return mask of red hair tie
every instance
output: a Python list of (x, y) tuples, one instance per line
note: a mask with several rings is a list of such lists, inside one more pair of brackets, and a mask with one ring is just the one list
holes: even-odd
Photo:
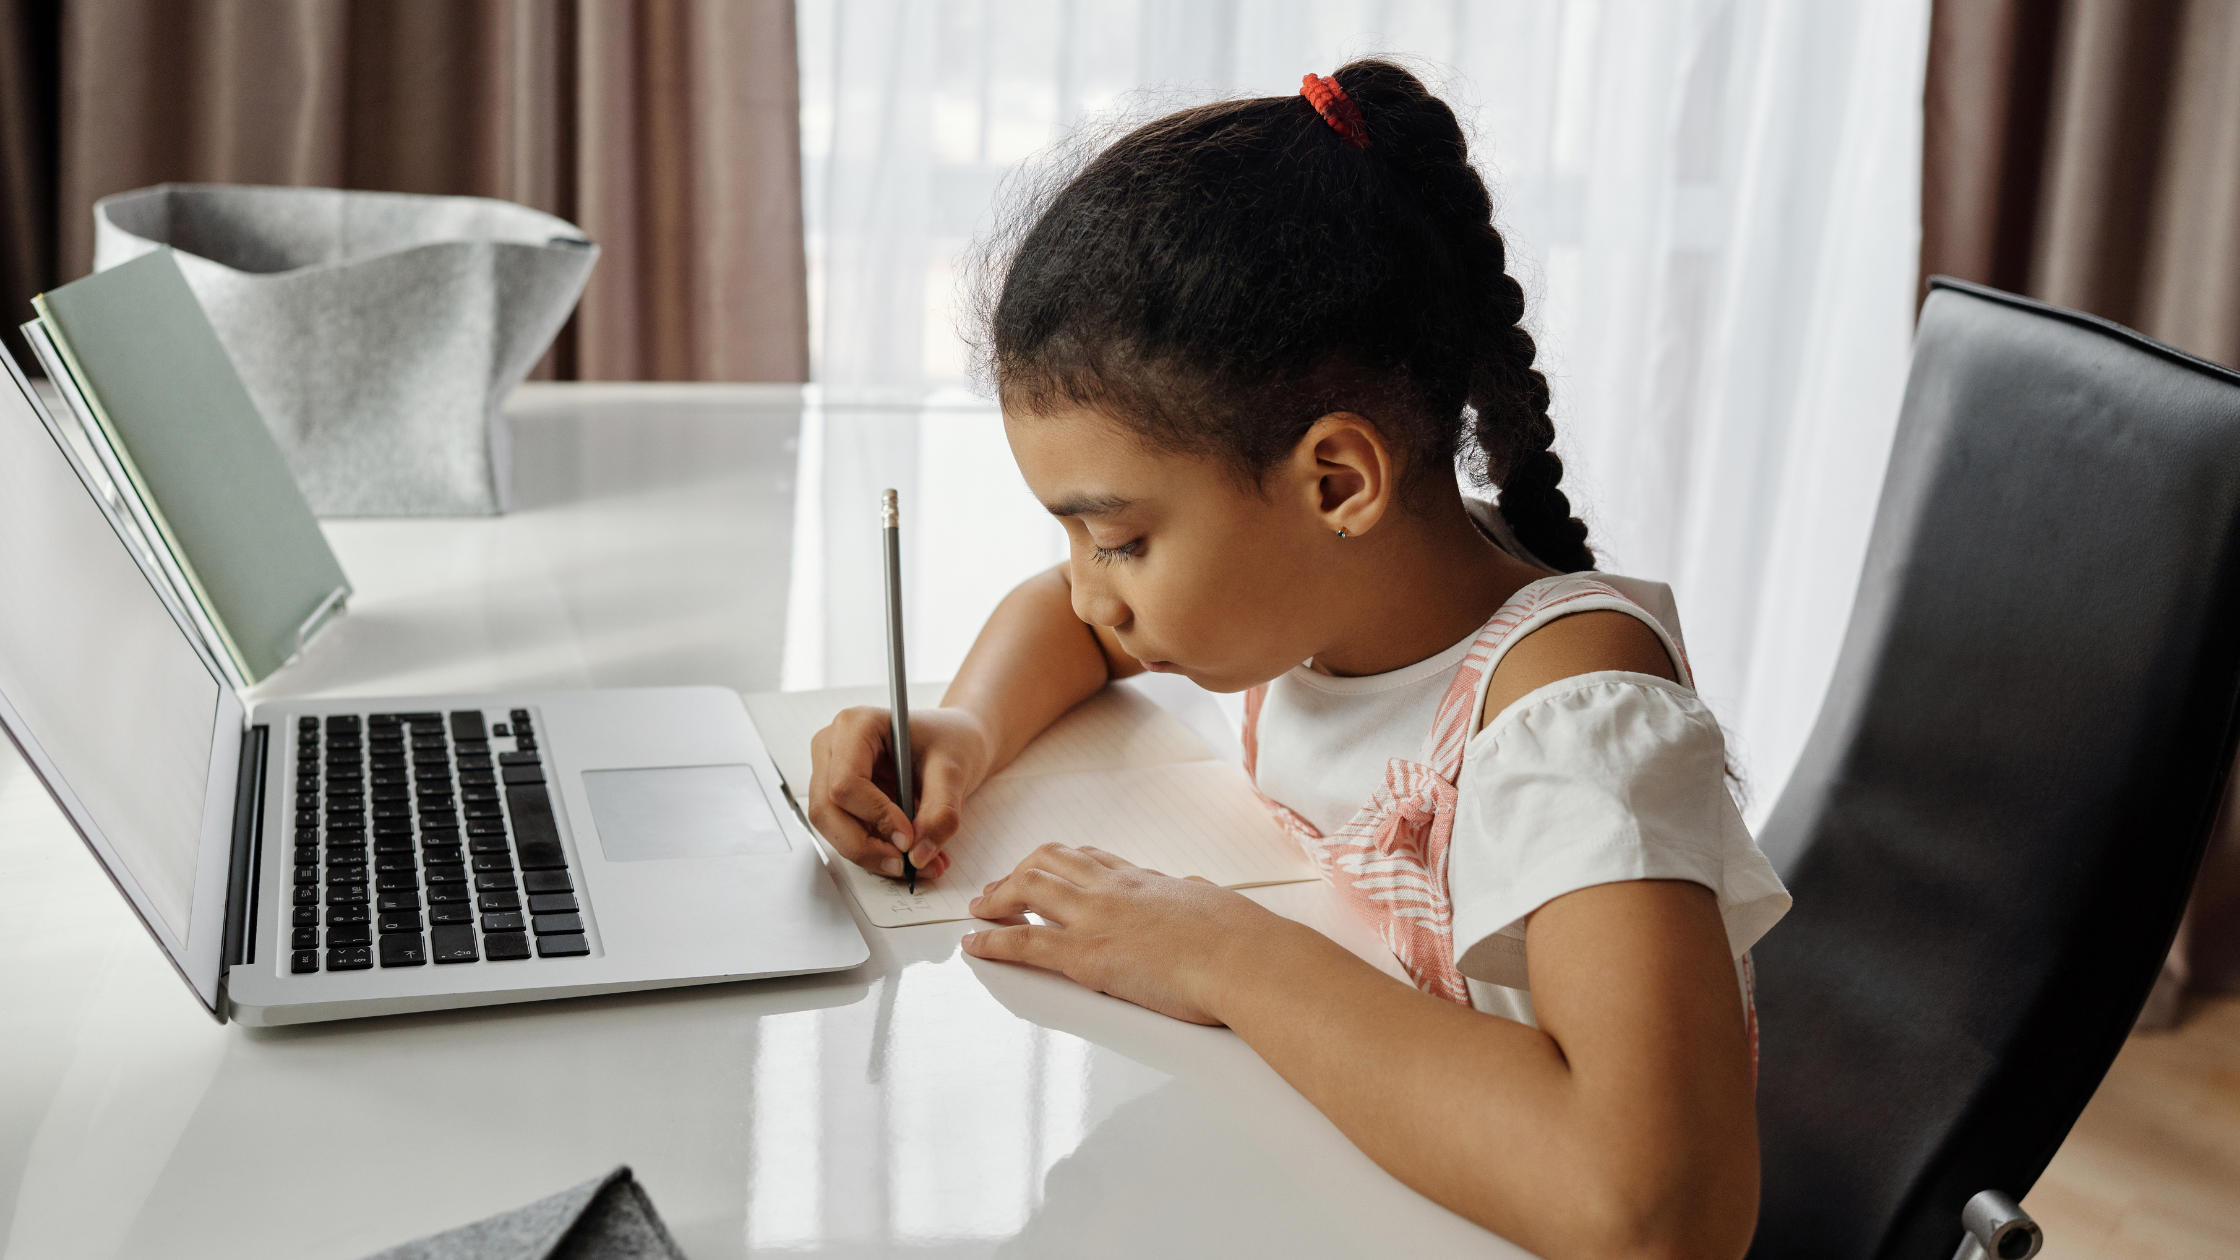
[(1308, 73), (1303, 78), (1301, 92), (1324, 121), (1352, 148), (1365, 149), (1369, 143), (1363, 116), (1359, 108), (1334, 79)]

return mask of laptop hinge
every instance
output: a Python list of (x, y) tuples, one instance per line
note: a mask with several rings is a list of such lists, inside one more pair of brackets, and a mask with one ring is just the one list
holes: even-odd
[(225, 962), (229, 966), (253, 962), (257, 925), (257, 890), (269, 742), (269, 726), (260, 724), (244, 730), (235, 798), (225, 917)]

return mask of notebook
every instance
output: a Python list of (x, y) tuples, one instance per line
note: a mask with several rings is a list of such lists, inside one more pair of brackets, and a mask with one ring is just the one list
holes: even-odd
[[(968, 918), (967, 902), (1044, 842), (1090, 845), (1174, 876), (1200, 876), (1225, 887), (1238, 888), (1315, 879), (1317, 873), (1295, 843), (1275, 824), (1240, 768), (1217, 759), (1185, 725), (1131, 686), (1110, 685), (1060, 718), (1007, 767), (984, 783), (965, 806), (965, 823), (947, 846), (953, 864), (937, 883), (921, 881), (914, 896), (901, 881), (880, 876), (836, 856), (833, 863), (871, 923), (883, 927)], [(810, 738), (845, 707), (887, 702), (884, 686), (748, 695), (748, 710), (798, 806), (806, 800), (811, 768)], [(912, 708), (937, 706), (946, 683), (912, 685)]]
[(35, 297), (39, 317), (24, 329), (74, 414), (108, 484), (99, 488), (152, 555), (208, 646), (237, 687), (256, 684), (295, 656), (349, 595), (348, 581), (217, 335), (168, 250), (160, 250)]

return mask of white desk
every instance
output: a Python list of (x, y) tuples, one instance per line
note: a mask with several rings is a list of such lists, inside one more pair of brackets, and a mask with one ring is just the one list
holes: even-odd
[[(202, 1012), (10, 749), (0, 762), (0, 1169), (0, 1231), (8, 1257), (352, 1257), (520, 1204), (628, 1162), (694, 1260), (783, 1253), (828, 1256), (1517, 1256), (1523, 1253), (1415, 1195), (1370, 1163), (1232, 1034), (1171, 1021), (1044, 974), (964, 959), (960, 923), (869, 930), (871, 962), (834, 976), (269, 1030), (214, 1025)], [(348, 617), (268, 690), (338, 695), (712, 681), (751, 690), (776, 686), (784, 652), (800, 417), (797, 394), (765, 387), (526, 387), (516, 404), (519, 511), (501, 520), (330, 521), (327, 531), (359, 591)], [(1291, 885), (1261, 898), (1366, 950), (1376, 947), (1316, 885)], [(919, 431), (914, 410), (852, 416), (855, 433)]]

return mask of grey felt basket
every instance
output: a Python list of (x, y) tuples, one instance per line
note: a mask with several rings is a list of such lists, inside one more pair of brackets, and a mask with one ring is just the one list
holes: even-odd
[(503, 512), (508, 501), (510, 462), (502, 403), (551, 343), (583, 290), (599, 251), (572, 223), (530, 208), (492, 199), (301, 188), (169, 183), (106, 197), (95, 204), (97, 271), (169, 245), (313, 508), (321, 516), (465, 515)]

